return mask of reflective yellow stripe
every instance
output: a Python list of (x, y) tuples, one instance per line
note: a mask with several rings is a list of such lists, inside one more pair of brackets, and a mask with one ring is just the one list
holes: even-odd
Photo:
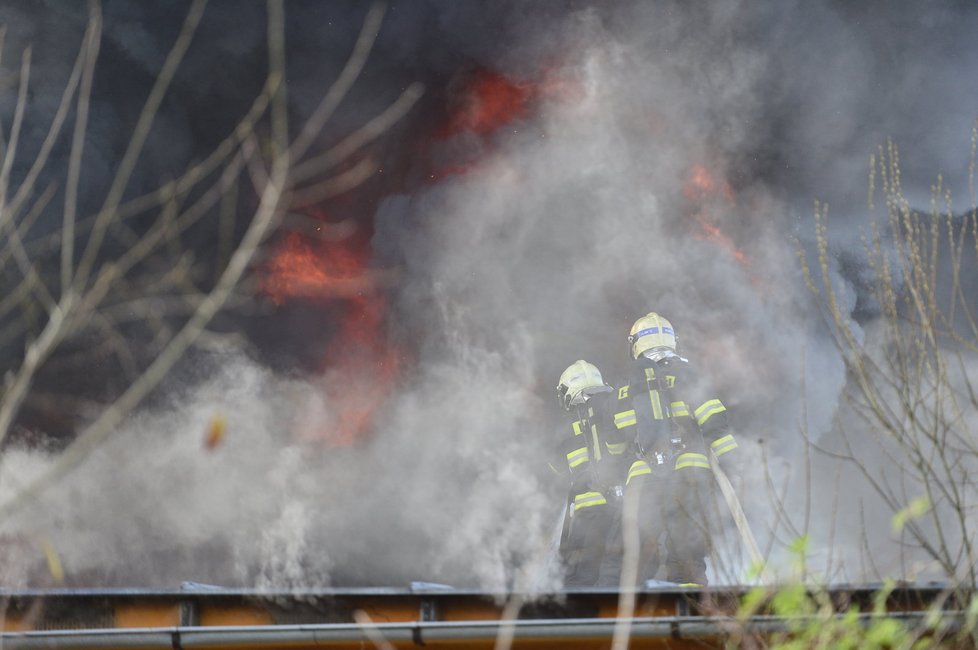
[(697, 420), (697, 424), (701, 426), (711, 417), (716, 414), (727, 410), (722, 403), (717, 399), (713, 399), (706, 402), (696, 409), (694, 414)]
[(607, 502), (604, 496), (599, 492), (588, 492), (575, 495), (574, 506), (575, 510), (583, 508), (606, 504)]
[(635, 425), (637, 421), (635, 410), (634, 409), (623, 412), (616, 413), (614, 417), (615, 424), (618, 429), (625, 428), (625, 427)]
[(589, 460), (589, 456), (587, 447), (583, 447), (566, 454), (569, 467), (573, 469)]
[(646, 461), (642, 460), (634, 461), (631, 466), (626, 479), (626, 485), (635, 477), (642, 475), (648, 475), (652, 473), (651, 468)]
[(594, 453), (596, 462), (600, 461), (602, 457), (601, 452), (601, 445), (598, 437), (597, 426), (592, 424), (591, 429)]
[(618, 396), (619, 399), (624, 399), (628, 397), (629, 391), (629, 387), (630, 386), (626, 385), (619, 389)]
[[(674, 388), (676, 377), (673, 375), (666, 375), (659, 378), (660, 386), (664, 383), (665, 387), (670, 388)], [(656, 381), (657, 377), (653, 368), (645, 368), (645, 377), (648, 382)]]
[(670, 403), (670, 410), (672, 417), (684, 417), (689, 416), (688, 406), (682, 401), (678, 401)]
[(573, 430), (575, 435), (581, 435), (582, 433), (581, 422), (582, 421), (578, 420), (574, 422), (573, 423)]
[(708, 459), (704, 454), (692, 452), (686, 452), (678, 456), (676, 461), (675, 468), (677, 470), (690, 467), (695, 467), (707, 469), (710, 469), (710, 465)]
[(663, 412), (658, 390), (649, 390), (650, 401), (652, 406), (654, 418), (658, 420), (663, 419)]
[(628, 443), (620, 443), (616, 444), (612, 443), (606, 443), (607, 448), (610, 454), (615, 455), (619, 455), (623, 453), (627, 450)]
[(732, 434), (728, 434), (719, 438), (711, 443), (711, 447), (715, 454), (718, 457), (738, 447), (738, 445)]

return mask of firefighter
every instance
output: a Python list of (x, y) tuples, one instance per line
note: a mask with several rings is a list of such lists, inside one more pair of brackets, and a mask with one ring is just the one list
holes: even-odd
[(657, 570), (657, 538), (662, 536), (665, 548), (665, 580), (686, 585), (707, 585), (705, 557), (709, 550), (708, 511), (713, 502), (713, 479), (708, 454), (713, 452), (719, 459), (738, 447), (730, 429), (729, 414), (721, 401), (702, 389), (689, 363), (677, 350), (677, 336), (671, 323), (654, 311), (634, 321), (628, 339), (632, 365), (628, 380), (617, 390), (617, 404), (613, 418), (618, 435), (634, 442), (635, 458), (627, 473), (626, 490), (639, 498), (641, 511), (639, 522), (647, 579)]
[(559, 473), (568, 475), (570, 483), (567, 512), (560, 547), (560, 554), (566, 569), (565, 585), (573, 587), (617, 585), (620, 566), (620, 499), (623, 490), (620, 464), (627, 444), (607, 440), (607, 435), (614, 430), (611, 414), (615, 393), (613, 388), (605, 383), (598, 368), (585, 360), (577, 360), (560, 375), (557, 392), (560, 405), (571, 417), (570, 424), (559, 437), (557, 447), (558, 457), (550, 466)]

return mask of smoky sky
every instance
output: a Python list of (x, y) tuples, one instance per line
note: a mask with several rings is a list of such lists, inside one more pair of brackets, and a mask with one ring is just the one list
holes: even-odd
[[(864, 207), (865, 193), (848, 179), (865, 174), (868, 155), (889, 137), (903, 148), (907, 177), (920, 177), (924, 197), (935, 174), (944, 173), (953, 186), (963, 188), (976, 91), (970, 68), (975, 58), (970, 37), (977, 10), (968, 3), (773, 3), (730, 3), (710, 8), (674, 3), (495, 3), (492, 7), (444, 2), (392, 3), (365, 75), (324, 139), (355, 126), (359, 116), (392, 100), (405, 83), (422, 80), (428, 87), (427, 101), (386, 144), (392, 164), (409, 165), (414, 138), (429, 137), (450, 103), (460, 75), (480, 66), (526, 82), (588, 46), (594, 32), (568, 32), (567, 25), (585, 15), (608, 39), (623, 38), (658, 68), (672, 70), (698, 102), (700, 140), (730, 159), (730, 178), (737, 184), (761, 183), (791, 199), (797, 210), (807, 215), (812, 199), (825, 200), (847, 219)], [(262, 3), (211, 2), (157, 127), (152, 151), (138, 180), (147, 188), (162, 175), (173, 174), (221, 138), (262, 83), (265, 25)], [(187, 3), (146, 6), (129, 2), (106, 2), (103, 51), (94, 95), (99, 102), (88, 166), (92, 188), (107, 173), (182, 22)], [(287, 9), (291, 101), (297, 119), (310, 110), (315, 97), (342, 66), (367, 8), (363, 2), (294, 2)], [(69, 69), (87, 16), (84, 5), (58, 2), (5, 4), (7, 64), (17, 60), (21, 47), (32, 43), (35, 68), (33, 102), (39, 113), (49, 109)], [(631, 81), (637, 109), (652, 114), (670, 101), (656, 96), (655, 77), (637, 74)], [(392, 188), (374, 185), (362, 194), (385, 194)], [(44, 120), (31, 123), (39, 137)]]
[[(653, 309), (670, 318), (691, 361), (732, 410), (742, 444), (735, 485), (752, 496), (799, 473), (800, 427), (817, 437), (830, 434), (847, 383), (843, 363), (822, 327), (797, 264), (796, 247), (811, 248), (813, 202), (828, 202), (834, 281), (860, 291), (859, 228), (866, 213), (868, 158), (891, 139), (899, 146), (907, 196), (925, 206), (936, 175), (942, 174), (966, 209), (970, 136), (977, 112), (978, 10), (972, 3), (792, 2), (391, 2), (363, 75), (316, 146), (326, 147), (387, 105), (412, 81), (425, 84), (424, 98), (373, 149), (379, 171), (359, 187), (319, 207), (331, 220), (351, 220), (370, 245), (371, 266), (396, 273), (394, 286), (379, 288), (386, 311), (381, 335), (402, 358), (393, 388), (372, 408), (372, 432), (360, 445), (336, 451), (293, 434), (333, 422), (344, 405), (330, 401), (340, 383), (370, 394), (373, 366), (355, 372), (324, 362), (324, 352), (339, 335), (342, 304), (299, 297), (232, 324), (247, 334), (247, 344), (190, 361), (189, 368), (69, 479), (7, 525), (11, 535), (52, 539), (78, 583), (170, 585), (183, 579), (270, 587), (431, 581), (499, 588), (524, 579), (546, 587), (556, 578), (544, 559), (563, 494), (542, 461), (561, 418), (551, 394), (561, 370), (578, 358), (592, 360), (614, 384), (628, 367), (625, 336), (634, 319)], [(212, 1), (156, 123), (130, 192), (146, 191), (200, 158), (234, 126), (263, 82), (265, 15), (261, 2)], [(104, 2), (104, 28), (83, 182), (88, 208), (97, 207), (141, 105), (183, 20), (186, 3)], [(7, 30), (3, 61), (9, 70), (25, 44), (33, 45), (31, 116), (23, 148), (37, 147), (81, 40), (86, 14), (79, 2), (20, 2), (0, 7)], [(299, 124), (344, 64), (367, 9), (363, 2), (286, 2), (290, 117)], [(448, 128), (481, 73), (505, 80), (521, 99), (517, 110), (489, 130)], [(6, 495), (49, 460), (45, 455), (18, 449), (5, 457), (0, 486)], [(744, 498), (762, 543), (778, 540), (769, 499)], [(197, 441), (215, 412), (230, 413), (226, 445), (203, 455)], [(824, 496), (819, 514), (830, 517), (837, 481), (827, 470), (810, 490)], [(856, 541), (824, 535), (815, 540), (845, 557)], [(736, 550), (723, 549), (732, 577), (741, 569)], [(192, 245), (206, 251), (214, 244), (204, 230)], [(844, 578), (868, 579), (854, 560)], [(769, 461), (773, 477), (747, 470)], [(1, 101), (5, 117), (14, 105), (9, 89)], [(698, 168), (710, 179), (689, 190)], [(859, 318), (872, 334), (872, 310)]]

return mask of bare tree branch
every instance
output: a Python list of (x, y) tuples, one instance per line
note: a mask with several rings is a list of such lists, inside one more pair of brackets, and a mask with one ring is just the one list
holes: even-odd
[[(261, 92), (230, 134), (204, 160), (189, 167), (180, 177), (126, 203), (122, 199), (141, 156), (156, 115), (199, 24), (206, 2), (195, 0), (146, 100), (100, 209), (91, 217), (78, 219), (78, 193), (101, 30), (101, 14), (94, 2), (79, 54), (46, 138), (11, 204), (0, 202), (0, 222), (7, 236), (0, 254), (0, 270), (10, 261), (17, 263), (22, 279), (0, 300), (0, 347), (15, 344), (37, 329), (37, 336), (27, 340), (22, 362), (8, 374), (0, 403), (0, 443), (11, 430), (41, 368), (83, 363), (94, 354), (110, 354), (129, 383), (119, 396), (96, 411), (92, 400), (76, 399), (93, 417), (51, 466), (0, 506), (0, 515), (12, 513), (63, 477), (109, 437), (123, 419), (149, 395), (193, 345), (211, 345), (234, 334), (214, 334), (206, 329), (215, 316), (225, 308), (258, 309), (244, 292), (255, 285), (245, 275), (262, 253), (263, 244), (294, 202), (297, 182), (308, 183), (302, 191), (309, 200), (320, 200), (351, 189), (371, 175), (376, 164), (368, 157), (352, 161), (352, 156), (403, 117), (420, 95), (421, 87), (413, 84), (394, 103), (331, 149), (330, 166), (307, 165), (312, 175), (303, 177), (295, 170), (356, 80), (372, 45), (383, 13), (379, 4), (367, 14), (360, 38), (341, 76), (328, 88), (317, 110), (292, 142), (289, 135), (285, 59), (284, 2), (268, 1), (268, 76)], [(49, 163), (51, 144), (60, 132), (74, 103), (75, 121), (64, 179), (65, 197), (60, 230), (27, 240), (27, 234), (56, 192), (56, 183), (49, 184), (20, 219), (19, 213), (35, 193), (40, 172)], [(0, 190), (7, 187), (25, 114), (30, 55), (27, 51), (22, 64), (18, 105), (0, 170)], [(186, 233), (216, 211), (220, 214), (216, 262), (202, 263), (188, 246)], [(242, 172), (248, 172), (258, 199), (239, 236), (235, 235)], [(62, 357), (53, 357), (63, 343), (86, 332), (97, 333), (104, 347), (66, 350)], [(133, 353), (127, 329), (137, 324), (150, 334), (139, 355)], [(113, 257), (105, 251), (105, 238), (115, 231), (125, 238), (126, 248)], [(54, 277), (45, 276), (41, 261), (57, 255), (60, 269)], [(268, 146), (259, 146), (258, 128), (269, 128)], [(61, 292), (49, 292), (45, 283), (60, 280)], [(76, 260), (75, 245), (82, 235), (87, 238)], [(130, 227), (125, 223), (136, 215), (141, 218)], [(342, 170), (323, 178), (332, 169)]]

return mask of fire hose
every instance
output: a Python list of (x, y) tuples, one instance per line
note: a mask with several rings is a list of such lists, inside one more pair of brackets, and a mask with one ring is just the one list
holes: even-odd
[(765, 566), (765, 562), (749, 524), (746, 515), (730, 481), (726, 474), (720, 466), (715, 453), (711, 450), (709, 454), (710, 465), (714, 476), (733, 518), (745, 548), (753, 564), (759, 571), (759, 577), (765, 582), (770, 582), (769, 576)]

